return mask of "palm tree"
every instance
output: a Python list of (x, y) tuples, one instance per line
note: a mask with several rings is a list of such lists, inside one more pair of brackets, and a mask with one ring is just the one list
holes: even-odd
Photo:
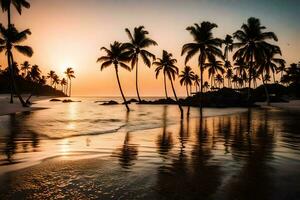
[(178, 99), (174, 88), (173, 81), (178, 74), (178, 67), (176, 66), (175, 65), (177, 61), (176, 59), (172, 58), (173, 57), (171, 53), (169, 53), (165, 50), (163, 50), (162, 57), (163, 58), (158, 58), (154, 63), (153, 61), (153, 65), (157, 66), (156, 70), (156, 76), (157, 78), (161, 70), (162, 71), (163, 71), (164, 76), (166, 75), (170, 81), (172, 88), (174, 96), (178, 104), (181, 114), (181, 120), (183, 117), (183, 110), (180, 104)]
[(228, 87), (231, 88), (232, 88), (231, 81), (233, 77), (233, 72), (231, 68), (228, 68), (226, 71), (225, 79), (226, 77), (228, 81)]
[(136, 70), (136, 88), (137, 96), (140, 103), (141, 99), (139, 94), (138, 81), (138, 64), (139, 56), (141, 57), (144, 63), (147, 67), (151, 67), (151, 63), (150, 59), (156, 60), (155, 59), (155, 55), (154, 55), (145, 49), (152, 45), (157, 45), (157, 43), (153, 40), (146, 36), (150, 33), (144, 29), (144, 26), (141, 26), (134, 28), (133, 35), (127, 27), (125, 30), (130, 40), (130, 42), (125, 44), (129, 50), (131, 58), (131, 64), (132, 70), (135, 66)]
[(0, 26), (0, 33), (2, 37), (1, 39), (0, 37), (0, 53), (5, 50), (6, 51), (5, 53), (7, 57), (8, 63), (8, 65), (10, 69), (10, 76), (12, 84), (13, 91), (15, 91), (20, 101), (23, 106), (28, 106), (21, 96), (17, 88), (17, 87), (14, 74), (13, 65), (14, 62), (12, 50), (14, 49), (26, 56), (30, 57), (33, 55), (33, 51), (31, 47), (27, 46), (23, 46), (18, 43), (20, 43), (26, 39), (27, 39), (27, 35), (30, 35), (31, 33), (29, 29), (20, 32), (13, 26), (15, 25), (11, 25), (6, 29), (1, 23)]
[(21, 69), (24, 73), (24, 77), (26, 77), (28, 74), (29, 69), (30, 71), (30, 66), (31, 66), (29, 62), (28, 61), (24, 61), (21, 65)]
[[(202, 95), (203, 89), (203, 82), (204, 64), (208, 56), (209, 57), (217, 56), (222, 58), (223, 57), (222, 52), (219, 47), (221, 47), (222, 41), (221, 39), (215, 38), (213, 36), (212, 30), (218, 26), (214, 23), (204, 21), (200, 25), (198, 24), (194, 24), (194, 26), (187, 27), (186, 30), (189, 31), (192, 36), (193, 36), (194, 42), (183, 45), (182, 50), (182, 55), (186, 54), (185, 63), (185, 64), (193, 57), (198, 53), (199, 53), (198, 62), (198, 64), (200, 68), (200, 92)], [(200, 103), (201, 107), (202, 107), (202, 102)]]
[(198, 92), (198, 88), (200, 85), (200, 79), (198, 75), (196, 74), (195, 73), (194, 77), (193, 81), (194, 79), (195, 91)]
[(237, 60), (234, 64), (236, 67), (233, 69), (236, 71), (236, 75), (244, 81), (246, 81), (248, 78), (247, 73), (248, 67), (242, 59)]
[(2, 9), (3, 12), (7, 12), (8, 26), (12, 25), (11, 24), (11, 11), (10, 9), (12, 4), (16, 9), (17, 11), (21, 16), (22, 10), (23, 7), (28, 8), (30, 8), (30, 3), (25, 0), (0, 0), (0, 2)]
[(65, 87), (67, 84), (67, 82), (65, 78), (63, 78), (60, 82), (62, 88), (62, 92), (66, 93), (65, 88)]
[(205, 92), (209, 89), (210, 86), (208, 82), (206, 80), (203, 85), (203, 88)]
[(222, 76), (223, 75), (217, 74), (215, 78), (216, 83), (218, 84), (218, 88), (221, 88), (221, 84), (222, 84), (224, 80)]
[(242, 25), (240, 30), (236, 31), (233, 35), (238, 41), (238, 43), (235, 43), (234, 46), (235, 48), (239, 48), (235, 53), (233, 57), (234, 60), (239, 59), (243, 60), (244, 62), (249, 63), (248, 74), (248, 101), (250, 101), (251, 94), (250, 93), (251, 83), (252, 77), (252, 73), (251, 73), (255, 63), (260, 63), (264, 60), (266, 56), (266, 52), (272, 45), (266, 42), (266, 40), (271, 39), (278, 42), (277, 36), (272, 32), (262, 32), (267, 28), (264, 26), (262, 26), (259, 19), (252, 17), (247, 20), (247, 24)]
[(208, 68), (208, 74), (210, 79), (211, 77), (211, 86), (213, 86), (214, 80), (214, 76), (219, 72), (223, 74), (225, 72), (223, 68), (223, 65), (221, 61), (218, 61), (214, 58), (216, 57), (211, 57), (213, 58), (209, 58), (209, 62), (207, 63), (205, 63), (205, 68)]
[(54, 78), (53, 76), (53, 82), (55, 90), (57, 86), (58, 85), (60, 84), (60, 80), (59, 76), (55, 74)]
[(225, 61), (229, 61), (228, 56), (230, 51), (231, 52), (233, 49), (233, 40), (232, 36), (227, 34), (224, 40), (223, 41), (224, 46), (225, 44), (224, 53), (224, 57)]
[(31, 81), (35, 82), (39, 82), (40, 78), (41, 79), (40, 75), (41, 77), (41, 70), (40, 70), (38, 65), (33, 65), (30, 70), (28, 74), (30, 74), (27, 76), (29, 76)]
[(39, 81), (39, 84), (44, 85), (46, 84), (46, 79), (48, 79), (44, 76), (42, 76)]
[(111, 44), (109, 49), (105, 47), (103, 47), (99, 50), (103, 50), (106, 52), (106, 56), (101, 56), (101, 57), (97, 59), (97, 62), (101, 63), (101, 71), (106, 68), (112, 65), (115, 68), (116, 76), (119, 88), (125, 105), (128, 112), (130, 111), (129, 107), (123, 92), (122, 89), (119, 78), (118, 72), (119, 66), (129, 71), (131, 71), (130, 67), (126, 64), (125, 63), (130, 61), (130, 55), (127, 49), (126, 45), (123, 44), (119, 42), (116, 41), (112, 44)]
[(75, 73), (73, 69), (69, 67), (70, 68), (66, 68), (68, 69), (63, 73), (65, 73), (69, 81), (69, 97), (71, 97), (71, 80), (72, 78), (76, 78), (74, 74)]
[(56, 75), (55, 71), (51, 70), (50, 71), (47, 75), (47, 78), (50, 79), (50, 86), (53, 86), (54, 82), (54, 80), (53, 82), (54, 78)]
[[(192, 67), (186, 66), (185, 66), (184, 70), (180, 72), (182, 73), (179, 75), (180, 79), (180, 83), (181, 85), (185, 85), (186, 86), (187, 98), (189, 95), (188, 86), (191, 86), (194, 79), (194, 73), (191, 68)], [(191, 94), (191, 91), (190, 92)]]

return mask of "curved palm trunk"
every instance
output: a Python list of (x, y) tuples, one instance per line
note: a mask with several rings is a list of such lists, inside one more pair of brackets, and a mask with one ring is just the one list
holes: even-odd
[(7, 53), (8, 64), (11, 70), (9, 71), (11, 71), (10, 76), (11, 74), (12, 85), (13, 89), (18, 97), (23, 107), (28, 107), (28, 106), (23, 99), (20, 94), (18, 90), (17, 85), (14, 78), (14, 73), (13, 66), (12, 66), (14, 62), (13, 56), (10, 49), (9, 49)]
[(248, 91), (248, 105), (250, 105), (251, 91), (251, 83), (252, 75), (253, 61), (253, 52), (251, 55), (250, 67), (249, 70), (249, 76)]
[(136, 88), (137, 96), (140, 103), (141, 101), (141, 99), (139, 94), (138, 81), (138, 57), (136, 60)]
[(166, 99), (168, 99), (167, 88), (166, 84), (166, 80), (165, 71), (164, 74), (164, 87), (165, 91)]
[(261, 75), (264, 88), (266, 96), (267, 105), (269, 106), (270, 104), (270, 99), (269, 94), (267, 88), (265, 84), (265, 80), (264, 79), (263, 74)]
[(122, 88), (120, 82), (118, 72), (118, 68), (116, 64), (115, 67), (116, 76), (119, 88), (124, 102), (124, 104), (126, 107), (128, 113), (130, 110), (127, 104), (127, 102), (122, 90)]
[(181, 119), (183, 119), (183, 110), (178, 100), (174, 87), (172, 79), (170, 77), (170, 80), (172, 88), (174, 95), (175, 98), (178, 104), (181, 114)]

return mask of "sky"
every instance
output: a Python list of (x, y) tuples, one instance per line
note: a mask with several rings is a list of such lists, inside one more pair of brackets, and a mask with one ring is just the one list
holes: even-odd
[[(188, 26), (205, 21), (215, 22), (219, 26), (214, 31), (215, 37), (224, 38), (226, 34), (231, 34), (240, 28), (243, 23), (250, 17), (257, 17), (268, 30), (276, 33), (279, 39), (278, 45), (282, 48), (283, 56), (288, 64), (300, 61), (300, 42), (299, 38), (300, 28), (299, 18), (300, 0), (203, 0), (88, 0), (53, 0), (49, 1), (39, 0), (29, 0), (31, 9), (24, 9), (21, 17), (13, 9), (12, 20), (19, 30), (29, 28), (33, 34), (21, 44), (31, 45), (35, 53), (31, 58), (27, 58), (15, 52), (16, 62), (21, 63), (27, 60), (32, 64), (38, 64), (45, 74), (54, 69), (61, 78), (66, 67), (72, 67), (75, 71), (76, 78), (72, 82), (72, 94), (79, 96), (119, 96), (119, 90), (116, 79), (114, 69), (110, 67), (100, 72), (100, 65), (95, 61), (105, 53), (100, 51), (101, 46), (107, 47), (115, 41), (125, 42), (129, 41), (124, 29), (128, 27), (131, 31), (136, 26), (144, 25), (149, 32), (149, 36), (156, 41), (159, 45), (148, 49), (158, 57), (160, 57), (163, 49), (171, 52), (178, 61), (177, 65), (181, 71), (184, 67), (184, 59), (181, 55), (182, 45), (193, 40), (190, 34), (185, 30)], [(139, 76), (140, 96), (164, 96), (162, 77), (155, 79), (154, 67), (148, 68), (141, 62), (139, 66), (140, 71)], [(126, 96), (135, 96), (135, 73), (120, 69), (121, 82)], [(176, 81), (176, 89), (180, 97), (185, 95), (185, 89)], [(200, 73), (195, 59), (188, 63), (195, 72)], [(0, 16), (0, 22), (6, 25), (6, 16), (4, 12)], [(0, 63), (3, 66), (7, 65), (2, 52)], [(168, 87), (171, 93), (170, 84)]]

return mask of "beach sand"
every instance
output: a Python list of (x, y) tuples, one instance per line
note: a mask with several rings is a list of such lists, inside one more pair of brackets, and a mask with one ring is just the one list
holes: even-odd
[(300, 109), (300, 100), (292, 100), (288, 102), (272, 103), (269, 105), (271, 106), (267, 106), (267, 103), (266, 102), (260, 103), (258, 103), (256, 104), (262, 107), (270, 107), (270, 108), (272, 107), (288, 110), (292, 110), (299, 111)]
[[(0, 97), (0, 116), (3, 115), (11, 114), (21, 112), (31, 111), (33, 110), (44, 109), (42, 108), (36, 107), (30, 106), (32, 107), (23, 107), (20, 103), (18, 98), (14, 98), (14, 103), (12, 104), (9, 103), (10, 97), (10, 95), (8, 94), (1, 94)], [(52, 98), (48, 96), (34, 96), (31, 98), (31, 102), (34, 102), (47, 99), (48, 99)], [(27, 98), (28, 95), (22, 95)]]

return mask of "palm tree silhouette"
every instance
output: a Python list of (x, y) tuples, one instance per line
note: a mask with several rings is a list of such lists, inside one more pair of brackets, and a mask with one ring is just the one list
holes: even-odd
[(208, 82), (206, 80), (203, 85), (203, 90), (206, 92), (209, 88), (210, 86)]
[(123, 92), (119, 78), (118, 72), (119, 66), (131, 72), (131, 68), (126, 64), (125, 63), (130, 61), (130, 53), (127, 49), (126, 45), (123, 44), (119, 42), (115, 41), (114, 43), (110, 45), (109, 49), (105, 47), (103, 47), (99, 50), (103, 50), (106, 52), (106, 56), (102, 56), (97, 59), (97, 62), (101, 63), (101, 71), (106, 68), (112, 65), (115, 68), (116, 76), (119, 88), (125, 105), (128, 113), (130, 111), (129, 107)]
[(20, 32), (13, 26), (15, 25), (11, 25), (6, 29), (1, 23), (0, 26), (0, 33), (2, 37), (1, 39), (0, 37), (0, 53), (5, 50), (5, 53), (7, 57), (8, 63), (8, 65), (10, 69), (10, 76), (12, 83), (12, 87), (13, 89), (16, 93), (22, 105), (22, 106), (26, 107), (28, 106), (21, 96), (17, 88), (17, 84), (16, 84), (14, 71), (13, 66), (14, 61), (13, 56), (12, 50), (14, 49), (18, 51), (20, 53), (26, 56), (30, 57), (33, 55), (33, 51), (31, 47), (27, 46), (23, 46), (19, 44), (21, 42), (28, 38), (26, 36), (31, 34), (31, 33), (29, 29)]
[(194, 80), (195, 90), (197, 93), (198, 91), (198, 89), (200, 85), (200, 79), (198, 75), (196, 73), (194, 76), (193, 82)]
[[(3, 12), (7, 12), (7, 17), (8, 29), (12, 26), (11, 21), (11, 3), (15, 7), (19, 14), (21, 15), (23, 6), (24, 7), (29, 9), (30, 5), (26, 0), (0, 0), (0, 4)], [(10, 82), (11, 94), (10, 103), (13, 103), (13, 93), (15, 92), (17, 95), (20, 101), (23, 106), (28, 106), (24, 104), (24, 101), (19, 93), (18, 89), (17, 91), (16, 83), (14, 77), (14, 72), (13, 70), (9, 70), (10, 76)], [(13, 56), (11, 56), (7, 55), (7, 62), (10, 69), (12, 69), (12, 63), (14, 63)]]
[(181, 114), (181, 120), (183, 117), (183, 110), (181, 106), (177, 97), (173, 83), (173, 81), (178, 74), (178, 67), (176, 66), (175, 65), (177, 61), (176, 59), (172, 58), (172, 54), (167, 52), (168, 51), (164, 50), (163, 49), (162, 58), (158, 58), (154, 63), (153, 61), (153, 65), (157, 66), (156, 70), (156, 76), (157, 78), (161, 70), (162, 72), (163, 70), (164, 77), (166, 74), (170, 81), (174, 95), (175, 98), (178, 104)]
[(65, 73), (69, 81), (69, 97), (71, 97), (71, 80), (72, 78), (76, 78), (74, 74), (75, 73), (73, 69), (70, 67), (68, 68), (67, 69), (64, 73)]
[(24, 61), (21, 65), (21, 69), (24, 73), (24, 77), (26, 77), (28, 75), (28, 71), (29, 71), (31, 66), (29, 62), (28, 61)]
[(27, 75), (29, 81), (30, 79), (34, 84), (35, 82), (34, 87), (30, 95), (26, 100), (26, 103), (29, 104), (30, 104), (30, 100), (33, 95), (34, 94), (36, 89), (37, 89), (38, 84), (41, 83), (41, 71), (38, 65), (33, 65)]
[(236, 74), (243, 82), (247, 80), (248, 78), (247, 73), (248, 67), (242, 59), (238, 59), (234, 64), (236, 67), (234, 68), (236, 72)]
[(208, 74), (210, 79), (211, 77), (211, 86), (213, 86), (214, 81), (214, 77), (216, 73), (221, 72), (223, 74), (225, 72), (223, 68), (223, 65), (221, 61), (218, 61), (214, 58), (216, 57), (212, 57), (208, 59), (210, 60), (209, 62), (205, 64), (205, 68), (208, 68)]
[(235, 48), (239, 48), (233, 56), (234, 60), (238, 59), (242, 59), (244, 62), (249, 63), (248, 74), (248, 101), (250, 102), (251, 95), (250, 92), (252, 75), (252, 71), (254, 64), (260, 62), (264, 60), (266, 56), (266, 51), (270, 48), (271, 44), (266, 42), (266, 40), (271, 39), (275, 41), (278, 41), (277, 37), (274, 32), (262, 32), (267, 28), (264, 26), (262, 26), (259, 19), (251, 17), (247, 20), (247, 24), (242, 25), (240, 30), (237, 31), (232, 35), (239, 41), (233, 45)]
[[(186, 30), (188, 30), (193, 37), (194, 41), (194, 43), (188, 43), (182, 46), (182, 55), (186, 54), (185, 63), (186, 63), (193, 57), (198, 53), (199, 53), (198, 62), (198, 64), (200, 68), (200, 84), (201, 86), (200, 91), (201, 95), (203, 91), (203, 82), (204, 64), (207, 58), (210, 56), (210, 57), (217, 56), (223, 58), (222, 51), (218, 48), (221, 47), (222, 41), (221, 39), (215, 38), (213, 36), (212, 30), (218, 26), (214, 23), (204, 21), (200, 25), (198, 24), (194, 24), (194, 26), (187, 27)], [(200, 105), (202, 106), (202, 101)]]
[(145, 49), (152, 45), (157, 45), (157, 43), (153, 40), (146, 36), (150, 33), (144, 29), (144, 26), (134, 27), (133, 35), (127, 27), (125, 30), (130, 40), (130, 42), (125, 44), (129, 50), (131, 58), (131, 64), (132, 70), (135, 66), (136, 70), (136, 88), (137, 96), (140, 103), (141, 99), (139, 94), (138, 79), (138, 64), (139, 56), (141, 57), (144, 63), (147, 67), (151, 67), (151, 63), (150, 59), (156, 60), (155, 59), (155, 55)]
[(51, 70), (50, 71), (47, 75), (47, 78), (50, 79), (50, 86), (53, 86), (54, 82), (54, 80), (53, 82), (54, 78), (56, 75), (55, 71)]
[(218, 88), (221, 88), (221, 84), (225, 81), (224, 80), (222, 76), (223, 75), (217, 74), (215, 78), (216, 83), (218, 84)]
[(60, 84), (62, 88), (62, 92), (65, 93), (66, 93), (65, 88), (65, 87), (67, 84), (67, 82), (65, 78), (63, 78), (60, 82)]
[(56, 73), (54, 77), (53, 78), (53, 82), (55, 90), (57, 86), (58, 85), (60, 84), (60, 79), (58, 75)]
[[(180, 72), (182, 73), (179, 75), (180, 79), (180, 83), (181, 85), (185, 85), (186, 87), (187, 97), (189, 97), (188, 85), (189, 86), (191, 86), (193, 82), (194, 78), (194, 72), (193, 72), (191, 67), (189, 66), (185, 66), (184, 70)], [(191, 95), (191, 90), (190, 93)]]
[(233, 76), (233, 72), (231, 68), (228, 68), (226, 71), (225, 79), (226, 77), (228, 81), (228, 87), (231, 88), (232, 88), (232, 86), (231, 81)]

